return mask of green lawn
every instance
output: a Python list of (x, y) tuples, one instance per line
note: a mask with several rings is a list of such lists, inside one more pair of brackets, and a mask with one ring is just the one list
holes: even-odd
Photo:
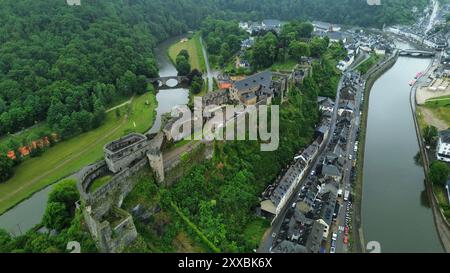
[(93, 181), (93, 182), (90, 186), (88, 190), (88, 192), (94, 193), (92, 192), (94, 192), (101, 187), (110, 181), (111, 181), (112, 177), (113, 176), (107, 175), (109, 176), (104, 176), (97, 179)]
[(279, 72), (286, 71), (292, 71), (297, 64), (298, 63), (294, 60), (287, 60), (287, 61), (282, 63), (278, 62), (272, 65), (270, 69), (271, 69), (271, 71)]
[(379, 60), (381, 57), (381, 56), (376, 54), (372, 54), (367, 60), (362, 63), (358, 65), (356, 69), (362, 74), (366, 74), (370, 68), (376, 64)]
[(192, 69), (198, 69), (199, 71), (206, 72), (206, 68), (205, 61), (202, 51), (200, 40), (200, 35), (201, 34), (197, 33), (186, 42), (181, 42), (181, 41), (170, 46), (168, 52), (170, 58), (175, 64), (176, 57), (180, 51), (184, 49), (188, 51), (190, 57), (189, 60)]
[(443, 97), (439, 98), (436, 98), (430, 99), (425, 102), (425, 105), (429, 107), (450, 107), (450, 97)]
[(107, 143), (118, 138), (132, 131), (140, 132), (144, 132), (151, 127), (156, 116), (156, 110), (157, 104), (155, 95), (151, 92), (135, 98), (131, 104), (120, 108), (122, 113), (120, 117), (116, 117), (116, 111), (109, 112), (105, 121), (101, 127), (80, 135), (68, 140), (57, 144), (49, 149), (40, 157), (27, 159), (15, 169), (15, 174), (11, 179), (4, 183), (0, 184), (0, 213), (2, 213), (35, 192), (54, 182), (71, 174), (89, 164), (102, 159), (103, 155), (103, 146)]
[(270, 223), (266, 220), (261, 218), (255, 218), (255, 220), (249, 223), (246, 227), (244, 231), (244, 236), (249, 243), (253, 245), (255, 249), (257, 249), (259, 245), (266, 230), (270, 227)]

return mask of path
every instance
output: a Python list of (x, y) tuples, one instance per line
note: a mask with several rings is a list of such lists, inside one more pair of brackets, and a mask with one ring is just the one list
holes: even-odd
[(120, 108), (128, 104), (131, 104), (132, 100), (133, 102), (134, 97), (134, 96), (130, 98), (131, 99), (119, 105), (113, 107), (105, 111), (107, 113), (119, 108)]

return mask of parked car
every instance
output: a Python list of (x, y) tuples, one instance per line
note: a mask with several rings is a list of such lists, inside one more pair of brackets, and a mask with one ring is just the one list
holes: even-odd
[(330, 249), (330, 253), (335, 253), (335, 247), (331, 247)]
[(348, 236), (345, 236), (343, 242), (344, 244), (348, 244), (349, 238), (348, 240)]

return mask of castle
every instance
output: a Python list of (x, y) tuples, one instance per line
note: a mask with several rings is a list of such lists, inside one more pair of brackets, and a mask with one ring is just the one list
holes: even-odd
[[(132, 215), (121, 208), (124, 199), (133, 189), (137, 181), (129, 178), (148, 165), (154, 172), (157, 182), (163, 185), (169, 185), (170, 181), (164, 175), (178, 166), (181, 161), (179, 156), (168, 158), (164, 162), (162, 150), (165, 144), (171, 137), (163, 131), (156, 134), (146, 134), (132, 133), (109, 143), (104, 146), (104, 159), (81, 170), (78, 174), (77, 188), (80, 193), (83, 215), (88, 228), (100, 251), (109, 253), (120, 252), (137, 238), (137, 234)], [(97, 189), (92, 190), (94, 181), (106, 176), (112, 176), (111, 180)], [(208, 149), (204, 150), (203, 158), (211, 158), (213, 150), (211, 144), (207, 144)], [(203, 143), (198, 142), (188, 147), (185, 152), (191, 152)], [(171, 175), (171, 179), (178, 177)]]
[[(105, 159), (97, 163), (84, 168), (80, 173), (77, 185), (80, 195), (81, 200), (84, 206), (83, 213), (88, 228), (97, 244), (101, 252), (119, 252), (137, 237), (137, 232), (131, 215), (127, 212), (120, 208), (124, 199), (134, 187), (136, 182), (127, 179), (149, 163), (154, 171), (159, 182), (162, 182), (164, 178), (164, 173), (161, 150), (164, 139), (164, 133), (149, 135), (144, 135), (136, 133), (132, 133), (122, 138), (109, 143), (104, 146)], [(113, 176), (110, 181), (91, 193), (92, 182), (107, 175)]]

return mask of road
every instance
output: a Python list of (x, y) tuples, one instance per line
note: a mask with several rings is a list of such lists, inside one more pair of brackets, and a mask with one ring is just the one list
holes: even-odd
[[(277, 218), (274, 219), (271, 226), (263, 239), (261, 244), (257, 250), (257, 253), (269, 253), (275, 239), (281, 227), (283, 221), (286, 216), (286, 213), (291, 204), (295, 201), (297, 197), (297, 193), (303, 185), (305, 181), (307, 176), (305, 176), (299, 184), (297, 188), (292, 195), (286, 205), (281, 211)], [(323, 145), (310, 165), (306, 171), (306, 174), (309, 174), (311, 170), (316, 169), (320, 163), (319, 159), (320, 159), (323, 152), (330, 142), (334, 131), (336, 126), (337, 115), (339, 102), (340, 98), (340, 91), (342, 88), (344, 76), (342, 76), (339, 82), (337, 89), (335, 104), (332, 118), (330, 132), (327, 137), (325, 141), (325, 145)]]
[(435, 23), (438, 11), (439, 11), (439, 1), (435, 0), (432, 0), (433, 4), (433, 8), (432, 13), (430, 16), (430, 20), (428, 25), (427, 26), (425, 30), (425, 34), (429, 32), (433, 27)]
[[(362, 102), (364, 90), (364, 82), (363, 85), (357, 85), (357, 92), (355, 95), (355, 105), (354, 116), (350, 126), (350, 130), (346, 147), (345, 153), (346, 161), (343, 167), (343, 176), (341, 182), (341, 187), (344, 192), (347, 191), (352, 192), (352, 183), (351, 185), (352, 176), (353, 162), (356, 158), (356, 154), (354, 150), (355, 143), (357, 139), (357, 133), (359, 128), (361, 116), (360, 115), (360, 106)], [(340, 199), (341, 205), (342, 205), (336, 220), (336, 224), (334, 232), (336, 232), (338, 236), (336, 242), (336, 253), (344, 253), (348, 252), (348, 248), (343, 242), (345, 236), (344, 229), (347, 225), (346, 219), (347, 215), (351, 218), (352, 216), (349, 210), (350, 201), (345, 201), (342, 199)], [(348, 159), (351, 155), (352, 160)], [(351, 223), (351, 220), (348, 221)]]
[(211, 70), (207, 52), (205, 47), (204, 44), (203, 39), (204, 38), (200, 37), (200, 43), (202, 47), (202, 50), (205, 62), (206, 68), (207, 72), (206, 70), (207, 75), (206, 77), (208, 80), (208, 92), (212, 92), (213, 90), (214, 76), (212, 70)]

